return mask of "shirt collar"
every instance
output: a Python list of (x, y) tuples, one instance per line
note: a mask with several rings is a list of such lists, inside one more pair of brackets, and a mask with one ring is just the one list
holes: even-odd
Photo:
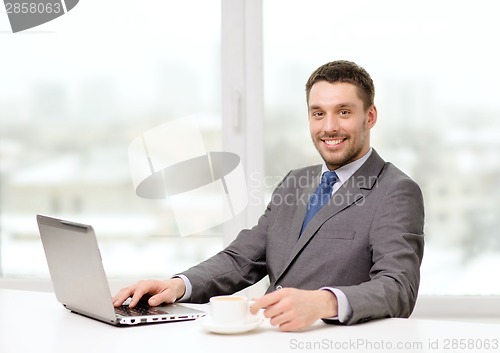
[[(337, 175), (340, 182), (338, 185), (339, 187), (341, 185), (353, 175), (366, 161), (370, 156), (372, 152), (372, 148), (371, 147), (367, 153), (364, 156), (335, 170), (334, 170)], [(321, 174), (329, 170), (326, 165), (326, 163), (323, 163)]]

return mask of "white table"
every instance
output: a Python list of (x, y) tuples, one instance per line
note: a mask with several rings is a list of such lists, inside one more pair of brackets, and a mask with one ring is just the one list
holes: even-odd
[(145, 352), (149, 353), (166, 352), (235, 352), (239, 353), (298, 352), (500, 352), (500, 325), (411, 319), (386, 319), (350, 326), (327, 325), (319, 321), (305, 332), (285, 333), (280, 332), (266, 321), (256, 330), (244, 334), (230, 335), (222, 335), (205, 332), (197, 321), (177, 322), (123, 328), (109, 325), (69, 312), (58, 303), (53, 293), (0, 289), (0, 353), (54, 353)]

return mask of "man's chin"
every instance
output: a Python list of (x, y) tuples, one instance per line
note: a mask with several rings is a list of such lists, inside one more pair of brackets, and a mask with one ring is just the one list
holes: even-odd
[(328, 167), (330, 168), (328, 169), (336, 169), (342, 166), (343, 165), (347, 164), (345, 158), (325, 158), (323, 155), (323, 159)]
[(324, 153), (320, 153), (327, 166), (331, 169), (336, 169), (342, 167), (342, 166), (347, 164), (351, 161), (349, 157), (346, 153), (342, 153), (342, 151), (334, 152), (328, 151), (327, 153), (323, 152)]

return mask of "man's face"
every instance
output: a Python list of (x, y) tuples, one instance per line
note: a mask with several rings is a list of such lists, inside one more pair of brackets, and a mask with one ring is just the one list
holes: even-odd
[(352, 84), (340, 82), (331, 84), (325, 81), (319, 81), (312, 86), (309, 96), (308, 109), (310, 132), (314, 145), (326, 163), (327, 167), (332, 171), (361, 157), (368, 152), (370, 145), (370, 130), (375, 124), (377, 117), (377, 108), (373, 105), (365, 111), (363, 102), (357, 93), (357, 87)]

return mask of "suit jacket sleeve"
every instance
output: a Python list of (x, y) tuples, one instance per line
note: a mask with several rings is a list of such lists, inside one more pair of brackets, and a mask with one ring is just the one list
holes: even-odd
[[(259, 219), (258, 224), (251, 229), (245, 229), (241, 231), (233, 242), (219, 253), (182, 273), (188, 278), (192, 285), (192, 293), (189, 301), (195, 303), (204, 303), (209, 301), (210, 297), (218, 295), (231, 294), (258, 282), (268, 274), (267, 270), (266, 255), (267, 248), (268, 226), (275, 217), (276, 210), (269, 204), (264, 213)], [(287, 175), (283, 180), (286, 180)]]

